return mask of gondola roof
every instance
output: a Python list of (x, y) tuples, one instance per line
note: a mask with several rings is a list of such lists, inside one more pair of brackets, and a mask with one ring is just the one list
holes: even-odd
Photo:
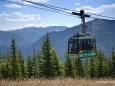
[(95, 37), (89, 34), (80, 34), (78, 33), (69, 38), (70, 39), (95, 39)]

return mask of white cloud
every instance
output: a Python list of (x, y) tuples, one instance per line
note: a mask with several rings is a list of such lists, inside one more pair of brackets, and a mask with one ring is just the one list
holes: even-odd
[(11, 21), (32, 21), (41, 20), (42, 19), (40, 15), (36, 14), (23, 14), (20, 12), (15, 12), (11, 13), (2, 13), (0, 14), (0, 18), (4, 19), (2, 20)]
[(74, 24), (70, 22), (66, 24), (67, 27), (71, 27), (75, 25)]
[(81, 9), (84, 9), (86, 11), (84, 12), (90, 13), (99, 14), (104, 12), (109, 9), (115, 9), (115, 4), (112, 4), (108, 5), (102, 5), (98, 7), (95, 8), (90, 6), (82, 6), (79, 8), (74, 9), (78, 11)]
[(47, 27), (48, 26), (47, 23), (42, 23), (40, 24), (28, 24), (23, 27)]
[(50, 26), (59, 26), (59, 24), (53, 24)]
[(0, 18), (3, 17), (7, 17), (11, 15), (12, 14), (4, 13), (0, 13)]
[(58, 24), (50, 24), (44, 23), (34, 24), (30, 23), (32, 24), (28, 24), (23, 27), (43, 27), (56, 26), (61, 26)]
[(75, 5), (82, 5), (79, 3), (75, 3)]
[(21, 5), (13, 4), (9, 4), (5, 5), (5, 7), (12, 8), (22, 8), (22, 6)]

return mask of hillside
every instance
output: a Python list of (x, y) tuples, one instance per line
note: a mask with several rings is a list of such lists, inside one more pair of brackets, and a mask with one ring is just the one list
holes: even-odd
[[(113, 20), (103, 20), (95, 19), (95, 20), (88, 22), (87, 21), (88, 28), (89, 26), (88, 31), (88, 33), (90, 33), (95, 36), (97, 44), (97, 49), (101, 49), (102, 50), (107, 54), (109, 54), (111, 50), (111, 49), (115, 47), (115, 38), (114, 40), (115, 32), (115, 27), (114, 29), (115, 21)], [(51, 32), (50, 35), (51, 43), (54, 48), (55, 48), (59, 55), (60, 55), (61, 59), (64, 59), (64, 57), (67, 51), (67, 48), (68, 38), (75, 34), (79, 32), (81, 32), (81, 25), (76, 26), (71, 28), (69, 28), (63, 31), (55, 32)], [(43, 37), (42, 37), (25, 50), (22, 52), (25, 54), (30, 53), (34, 50), (32, 49), (36, 50), (40, 50), (42, 41), (43, 39)], [(26, 51), (28, 52), (23, 52)]]
[(68, 27), (60, 26), (52, 26), (48, 27), (44, 27), (46, 28), (38, 27), (29, 27), (17, 30), (10, 31), (12, 32), (22, 36), (24, 38), (32, 42), (34, 42), (38, 40), (44, 35), (48, 32), (57, 31), (62, 31), (66, 29)]
[[(3, 51), (3, 47), (4, 45), (6, 50), (10, 45), (11, 39), (13, 36), (16, 40), (17, 44), (20, 48), (24, 56), (27, 56), (30, 52), (30, 54), (34, 51), (32, 50), (40, 51), (43, 38), (44, 35), (48, 32), (50, 33), (50, 37), (51, 43), (53, 48), (55, 48), (59, 55), (61, 59), (64, 59), (64, 57), (67, 51), (68, 39), (70, 37), (77, 33), (81, 32), (81, 25), (77, 25), (79, 26), (76, 26), (69, 28), (62, 26), (54, 26), (43, 28), (30, 27), (17, 30), (9, 31), (0, 31), (0, 47), (1, 51)], [(115, 34), (115, 30), (114, 26), (115, 24), (115, 20), (103, 20), (95, 19), (95, 20), (87, 22), (88, 29), (88, 33), (90, 33), (95, 36), (97, 44), (97, 49), (101, 49), (102, 50), (108, 55), (110, 53), (111, 49), (115, 47), (115, 40), (114, 38)]]
[[(33, 43), (37, 40), (38, 40), (44, 35), (48, 32), (57, 31), (55, 32), (60, 31), (62, 31), (66, 29), (68, 27), (62, 26), (50, 26), (52, 27), (47, 27), (43, 28), (39, 27), (27, 27), (22, 29), (7, 31), (0, 31), (0, 43), (1, 47), (0, 45), (0, 50), (6, 52), (6, 49), (8, 49), (10, 45), (11, 41), (11, 39), (12, 37), (16, 39), (16, 41), (18, 48), (22, 49), (20, 50), (24, 50), (24, 49), (29, 47)], [(26, 53), (25, 50), (24, 53)]]
[(8, 32), (0, 31), (0, 45), (2, 45), (8, 47), (10, 46), (11, 41), (12, 37), (15, 38), (18, 44), (18, 46), (22, 46), (22, 45), (30, 43), (30, 41), (22, 37), (22, 36), (12, 32)]
[(7, 53), (8, 47), (4, 46), (5, 45), (0, 45), (0, 54), (4, 55), (5, 54)]

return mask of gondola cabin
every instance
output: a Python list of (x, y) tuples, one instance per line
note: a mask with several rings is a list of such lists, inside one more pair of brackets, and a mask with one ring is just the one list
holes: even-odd
[(91, 57), (96, 55), (96, 42), (94, 37), (89, 34), (78, 34), (74, 35), (74, 36), (69, 38), (68, 43), (68, 53), (70, 58), (82, 58)]

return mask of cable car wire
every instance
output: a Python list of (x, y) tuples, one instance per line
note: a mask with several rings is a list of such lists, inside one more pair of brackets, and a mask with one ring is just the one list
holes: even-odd
[[(76, 12), (80, 12), (78, 11), (69, 9), (58, 7), (50, 5), (42, 4), (43, 3), (38, 3), (26, 0), (21, 0), (23, 1), (34, 4), (38, 5), (49, 8), (56, 10), (62, 11), (62, 12), (64, 11), (62, 9), (66, 10), (71, 11), (74, 12), (72, 11)], [(89, 13), (85, 13), (88, 14), (97, 16), (104, 17), (112, 19), (115, 19), (114, 17), (103, 16), (101, 15)], [(96, 17), (91, 17), (94, 18)], [(57, 8), (58, 8), (58, 9), (57, 10)], [(62, 10), (59, 10), (60, 9)]]
[[(6, 1), (7, 2), (16, 4), (24, 6), (26, 6), (39, 9), (48, 11), (62, 14), (71, 16), (75, 17), (76, 16), (72, 14), (73, 10), (75, 12), (80, 12), (78, 11), (69, 9), (60, 7), (52, 6), (53, 5), (48, 5), (40, 3), (38, 3), (26, 0), (22, 0), (22, 1), (34, 4), (38, 6), (39, 6), (41, 7), (31, 6), (33, 5), (28, 5), (21, 3), (16, 2), (9, 0), (3, 0), (1, 1)], [(96, 14), (89, 13), (85, 13), (88, 14), (101, 17), (101, 18), (93, 17), (92, 16), (89, 18), (97, 19), (103, 19), (107, 18), (108, 19), (112, 19), (113, 20), (114, 19), (115, 21), (115, 18), (114, 17), (110, 17)], [(69, 13), (69, 11), (70, 11), (70, 12)], [(103, 17), (104, 18), (102, 18), (102, 17)]]
[(97, 14), (87, 13), (85, 14), (88, 14), (97, 16), (104, 17), (108, 18), (113, 19), (115, 20), (115, 18), (114, 17), (110, 17)]
[[(38, 3), (26, 0), (21, 0), (29, 3), (39, 4), (39, 5), (47, 7), (60, 9), (72, 11), (77, 11), (75, 10), (68, 9), (66, 8), (58, 7), (54, 6), (41, 3)], [(78, 10), (77, 12), (79, 12)]]
[[(53, 6), (40, 3), (38, 3), (26, 0), (21, 0), (23, 1), (37, 5), (51, 9), (56, 10), (60, 12), (63, 12), (69, 14), (73, 14), (67, 11), (74, 11), (76, 10), (72, 10), (64, 8)], [(77, 10), (76, 12), (78, 12)]]
[(19, 5), (24, 6), (35, 8), (42, 10), (53, 12), (65, 15), (71, 16), (75, 17), (76, 16), (71, 13), (66, 11), (61, 11), (60, 9), (60, 11), (55, 9), (54, 11), (54, 9), (50, 9), (45, 7), (38, 7), (30, 5), (28, 5), (21, 3), (16, 2), (8, 0), (1, 0), (4, 1), (15, 4)]

